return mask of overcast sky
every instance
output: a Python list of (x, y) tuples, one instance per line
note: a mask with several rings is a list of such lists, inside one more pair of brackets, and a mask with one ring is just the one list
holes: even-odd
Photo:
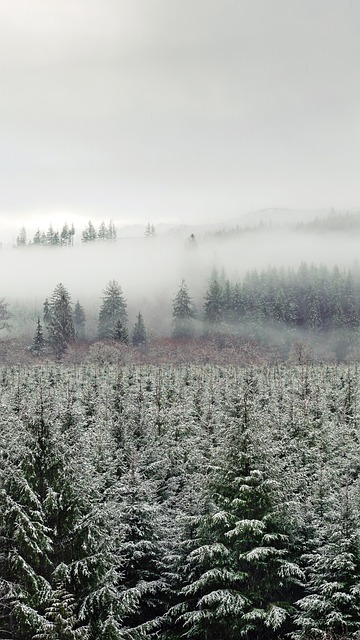
[(81, 219), (113, 218), (118, 222), (201, 221), (233, 218), (240, 212), (270, 207), (313, 208), (360, 208), (360, 92), (359, 71), (360, 49), (360, 1), (351, 0), (0, 0), (0, 176), (0, 221), (3, 228), (52, 221), (54, 225)]

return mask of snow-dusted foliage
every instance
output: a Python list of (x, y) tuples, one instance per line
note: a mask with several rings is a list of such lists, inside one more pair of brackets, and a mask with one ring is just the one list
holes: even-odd
[(332, 640), (356, 639), (360, 630), (359, 457), (359, 371), (340, 367), (257, 368), (109, 366), (64, 367), (64, 364), (0, 369), (0, 639), (5, 640), (138, 640), (148, 638), (172, 640), (189, 637), (207, 640), (263, 639)]

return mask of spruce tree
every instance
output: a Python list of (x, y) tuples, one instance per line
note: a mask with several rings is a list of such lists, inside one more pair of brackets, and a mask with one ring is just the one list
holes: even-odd
[(216, 279), (211, 282), (208, 290), (205, 295), (204, 310), (204, 317), (205, 321), (209, 327), (218, 327), (222, 321), (224, 317), (224, 301), (223, 292), (222, 288), (217, 279)]
[(108, 231), (104, 221), (102, 221), (99, 227), (98, 233), (97, 236), (99, 240), (107, 240), (108, 238)]
[(127, 328), (123, 321), (121, 319), (117, 319), (119, 320), (116, 320), (112, 337), (115, 341), (121, 342), (127, 345), (129, 341), (129, 337)]
[(142, 315), (139, 310), (136, 322), (133, 329), (132, 338), (132, 344), (135, 346), (144, 346), (147, 342), (147, 337), (146, 330), (144, 322)]
[(45, 341), (44, 339), (42, 326), (40, 320), (38, 317), (36, 330), (35, 335), (32, 344), (31, 349), (32, 353), (33, 353), (38, 356), (41, 356), (44, 351), (45, 347)]
[(111, 280), (103, 291), (102, 302), (99, 313), (98, 333), (100, 338), (111, 339), (114, 337), (115, 325), (119, 319), (125, 326), (127, 322), (127, 308), (126, 301), (123, 295), (122, 289), (117, 281)]
[(282, 507), (278, 486), (262, 469), (251, 433), (245, 424), (231, 428), (230, 436), (225, 446), (225, 455), (210, 479), (208, 499), (208, 513), (199, 518), (190, 547), (190, 552), (182, 563), (181, 572), (185, 583), (180, 591), (180, 603), (167, 613), (177, 629), (183, 628), (183, 633), (194, 638), (212, 640), (224, 639), (235, 640), (241, 636), (250, 640), (264, 639), (274, 640), (290, 629), (290, 617), (293, 612), (298, 586), (304, 574), (290, 556), (290, 543), (286, 512)]
[(82, 242), (86, 243), (95, 241), (97, 237), (97, 234), (94, 226), (92, 222), (90, 221), (89, 221), (87, 226), (82, 233)]
[(68, 345), (75, 338), (72, 307), (70, 296), (64, 285), (61, 283), (56, 286), (48, 305), (49, 315), (47, 327), (49, 335), (49, 341), (54, 354), (59, 358), (65, 352)]
[(191, 298), (188, 292), (188, 287), (183, 279), (178, 292), (173, 300), (173, 313), (172, 311), (173, 318), (172, 325), (173, 323), (172, 335), (177, 338), (184, 337), (191, 337), (194, 333), (194, 319), (195, 315), (194, 308)]
[(84, 309), (78, 300), (77, 301), (74, 307), (73, 318), (75, 337), (80, 340), (84, 339), (85, 335), (85, 325), (86, 317)]

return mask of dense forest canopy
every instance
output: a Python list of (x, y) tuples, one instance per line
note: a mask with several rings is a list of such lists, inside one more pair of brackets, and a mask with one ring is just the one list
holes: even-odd
[(223, 638), (274, 639), (356, 638), (360, 619), (359, 474), (358, 470), (360, 381), (358, 369), (336, 366), (283, 368), (191, 367), (50, 366), (5, 368), (0, 371), (1, 412), (0, 447), (1, 517), (0, 526), (0, 637), (24, 640), (39, 638), (138, 639)]

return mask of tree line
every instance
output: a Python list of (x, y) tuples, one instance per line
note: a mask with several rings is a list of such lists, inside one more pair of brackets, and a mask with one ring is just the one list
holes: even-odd
[[(344, 351), (358, 335), (360, 324), (360, 284), (357, 277), (336, 267), (330, 271), (327, 267), (302, 264), (298, 269), (271, 269), (248, 272), (241, 282), (231, 283), (224, 272), (213, 271), (209, 284), (204, 294), (202, 308), (196, 307), (184, 279), (170, 302), (171, 318), (171, 334), (175, 339), (226, 334), (240, 334), (259, 339), (265, 339), (268, 326), (278, 329), (286, 328), (290, 335), (297, 336), (290, 331), (302, 330), (311, 331), (318, 335), (325, 334), (336, 336), (344, 342), (338, 349)], [(42, 318), (38, 319), (32, 350), (39, 356), (49, 345), (54, 354), (60, 357), (72, 341), (86, 339), (85, 323), (86, 319), (85, 310), (79, 301), (73, 304), (69, 293), (63, 284), (59, 284), (50, 298), (45, 299)], [(128, 325), (127, 301), (120, 285), (116, 280), (111, 280), (103, 290), (98, 318), (97, 337), (101, 340), (113, 340), (137, 346), (147, 344), (148, 334), (142, 312), (138, 312), (136, 323), (130, 332)], [(3, 327), (8, 325), (9, 315), (6, 303), (2, 299), (0, 306)]]
[[(16, 247), (33, 246), (73, 246), (76, 231), (73, 223), (69, 226), (66, 222), (61, 230), (55, 229), (51, 223), (46, 231), (37, 229), (31, 240), (28, 240), (28, 235), (25, 227), (21, 228), (16, 238)], [(107, 225), (103, 220), (97, 229), (90, 219), (86, 226), (81, 233), (81, 243), (87, 243), (97, 241), (115, 241), (117, 237), (117, 230), (114, 223), (111, 219)], [(155, 225), (147, 223), (144, 233), (144, 238), (155, 238), (156, 234)]]
[(274, 640), (357, 639), (360, 625), (359, 429), (357, 408), (360, 400), (359, 372), (356, 368), (334, 367), (261, 368), (203, 367), (71, 367), (49, 366), (0, 369), (1, 412), (0, 417), (0, 637), (15, 640), (136, 640), (143, 639), (178, 640), (185, 637), (205, 640)]

